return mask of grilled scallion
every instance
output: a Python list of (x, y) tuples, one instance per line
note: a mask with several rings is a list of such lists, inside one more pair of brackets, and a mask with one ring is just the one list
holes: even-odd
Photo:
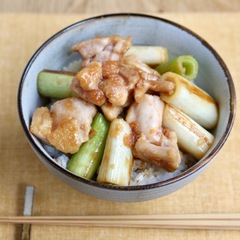
[(106, 140), (109, 128), (109, 123), (101, 113), (97, 113), (93, 121), (92, 126), (92, 131), (94, 136), (89, 140), (81, 145), (79, 151), (73, 155), (72, 156), (69, 160), (67, 165), (67, 169), (79, 176), (89, 179), (93, 178), (101, 162), (102, 157), (104, 150)]
[(156, 67), (155, 69), (161, 74), (168, 72), (172, 72), (180, 75), (189, 80), (192, 80), (196, 78), (198, 73), (198, 63), (196, 59), (193, 56), (189, 55), (184, 55), (175, 58), (165, 63), (163, 63)]
[(61, 99), (69, 97), (74, 96), (74, 93), (70, 90), (70, 86), (75, 73), (63, 71), (62, 71), (43, 70), (38, 74), (37, 81), (37, 88), (40, 95), (44, 97), (49, 97), (59, 99)]

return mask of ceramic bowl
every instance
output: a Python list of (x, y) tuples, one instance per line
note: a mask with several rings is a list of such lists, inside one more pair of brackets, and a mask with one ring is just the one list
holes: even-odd
[[(26, 136), (31, 146), (44, 165), (55, 175), (71, 186), (84, 193), (94, 197), (111, 201), (132, 202), (143, 201), (163, 197), (180, 189), (192, 181), (207, 168), (221, 149), (227, 138), (231, 130), (234, 121), (236, 100), (234, 85), (228, 69), (218, 53), (202, 38), (188, 29), (176, 23), (160, 18), (138, 14), (112, 14), (108, 15), (98, 16), (78, 22), (61, 30), (44, 43), (34, 54), (27, 65), (22, 76), (19, 87), (18, 100), (18, 105), (20, 120)], [(134, 45), (158, 45), (163, 46), (169, 49), (170, 57), (186, 54), (192, 55), (199, 61), (199, 72), (196, 84), (212, 95), (218, 103), (219, 111), (219, 120), (217, 126), (213, 131), (216, 140), (204, 157), (193, 166), (176, 177), (158, 183), (141, 186), (128, 186), (124, 187), (101, 184), (94, 181), (84, 179), (79, 177), (59, 166), (49, 155), (44, 149), (40, 141), (29, 132), (29, 127), (34, 110), (38, 107), (45, 104), (43, 99), (38, 94), (36, 81), (38, 73), (44, 69), (61, 69), (66, 66), (79, 55), (69, 54), (69, 50), (73, 44), (98, 36), (108, 36), (111, 35), (132, 36)]]

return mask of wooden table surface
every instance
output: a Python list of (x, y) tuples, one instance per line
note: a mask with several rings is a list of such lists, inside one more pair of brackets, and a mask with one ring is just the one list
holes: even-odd
[[(20, 78), (26, 64), (36, 49), (47, 39), (62, 28), (82, 19), (94, 15), (90, 14), (27, 14), (12, 14), (0, 13), (0, 71), (1, 75), (0, 84), (0, 149), (1, 153), (0, 162), (0, 215), (7, 216), (21, 215), (23, 208), (25, 185), (32, 185), (36, 186), (36, 191), (33, 214), (45, 216), (63, 215), (68, 216), (74, 215), (133, 214), (165, 214), (188, 213), (229, 213), (240, 212), (240, 154), (239, 150), (240, 134), (240, 112), (238, 111), (233, 129), (227, 141), (213, 163), (204, 173), (193, 182), (177, 192), (163, 198), (145, 202), (135, 203), (125, 203), (109, 202), (84, 195), (64, 183), (49, 172), (38, 159), (30, 147), (21, 128), (17, 111), (17, 91)], [(184, 25), (203, 37), (217, 50), (229, 68), (235, 84), (237, 96), (240, 94), (240, 73), (239, 69), (240, 57), (240, 13), (170, 13), (154, 14)], [(145, 239), (192, 240), (203, 239), (210, 240), (214, 239), (223, 240), (229, 239), (234, 240), (240, 240), (240, 231), (222, 231), (188, 230), (100, 228), (87, 227), (32, 225), (31, 240), (37, 240), (42, 239), (46, 240), (55, 239), (61, 240), (94, 239), (133, 239), (140, 240)], [(0, 239), (9, 240), (20, 239), (21, 231), (21, 225), (5, 224), (0, 224)]]
[(46, 0), (48, 1), (40, 0), (1, 0), (0, 11), (20, 12), (49, 13), (88, 13), (95, 14), (97, 13), (128, 12), (194, 12), (204, 11), (205, 12), (219, 12), (240, 11), (240, 0), (200, 0), (183, 0), (179, 1), (173, 0), (63, 0)]

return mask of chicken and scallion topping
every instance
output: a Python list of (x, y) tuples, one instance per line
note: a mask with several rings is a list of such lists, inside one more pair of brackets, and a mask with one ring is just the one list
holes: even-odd
[(212, 145), (214, 137), (209, 131), (216, 126), (218, 119), (218, 111), (216, 102), (210, 95), (195, 85), (193, 81), (197, 76), (198, 70), (198, 63), (194, 57), (189, 55), (180, 56), (170, 60), (168, 58), (168, 48), (152, 46), (133, 46), (131, 37), (110, 36), (91, 39), (74, 45), (71, 50), (80, 53), (79, 70), (73, 72), (53, 69), (41, 71), (38, 75), (37, 86), (40, 96), (52, 99), (51, 107), (44, 106), (37, 108), (33, 115), (31, 124), (30, 131), (45, 144), (53, 147), (68, 157), (66, 168), (73, 173), (82, 177), (106, 184), (126, 186), (132, 183), (131, 178), (139, 172), (144, 173), (140, 178), (145, 176), (150, 168), (172, 173), (178, 172), (184, 155), (189, 156), (197, 161), (202, 158)]

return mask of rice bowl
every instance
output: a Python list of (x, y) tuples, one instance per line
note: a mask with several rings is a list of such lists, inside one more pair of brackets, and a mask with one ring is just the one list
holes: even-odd
[[(235, 111), (235, 95), (233, 83), (230, 75), (224, 63), (215, 51), (201, 38), (187, 29), (177, 24), (166, 20), (144, 15), (126, 14), (117, 14), (97, 17), (74, 24), (59, 32), (50, 39), (38, 50), (30, 61), (22, 77), (19, 89), (19, 113), (23, 128), (31, 145), (44, 164), (55, 174), (72, 186), (85, 193), (90, 195), (108, 200), (119, 201), (143, 201), (164, 196), (179, 189), (193, 180), (206, 168), (225, 142), (230, 132), (234, 117)], [(88, 39), (97, 35), (108, 35), (114, 33), (126, 36), (131, 32), (136, 40), (136, 44), (167, 45), (173, 55), (177, 55), (183, 52), (193, 53), (200, 60), (199, 63), (202, 69), (208, 69), (205, 71), (201, 71), (200, 76), (196, 81), (198, 85), (212, 94), (219, 104), (219, 121), (218, 126), (214, 129), (214, 133), (216, 140), (213, 145), (204, 157), (191, 167), (186, 170), (183, 163), (180, 174), (170, 176), (157, 179), (157, 183), (152, 183), (151, 178), (157, 174), (154, 168), (150, 168), (149, 172), (144, 174), (149, 174), (149, 180), (146, 185), (137, 185), (137, 182), (132, 184), (136, 186), (128, 186), (122, 187), (97, 183), (94, 181), (83, 179), (73, 174), (60, 165), (64, 164), (64, 160), (60, 163), (56, 163), (35, 137), (28, 132), (31, 117), (36, 107), (43, 105), (44, 101), (38, 94), (36, 88), (36, 82), (30, 82), (30, 79), (36, 79), (36, 74), (44, 68), (61, 69), (66, 66), (71, 62), (76, 61), (76, 55), (71, 55), (66, 58), (66, 54), (70, 46), (77, 41), (79, 41), (79, 32), (83, 40)], [(143, 35), (136, 30), (140, 23), (148, 31)], [(133, 175), (132, 182), (143, 177), (142, 173), (139, 175)], [(179, 36), (178, 44), (181, 45), (181, 48), (176, 47), (176, 42), (173, 37), (175, 35)], [(161, 29), (166, 34), (162, 35), (154, 30), (157, 28)], [(213, 82), (203, 82), (207, 75)], [(53, 61), (53, 56), (58, 56), (59, 62)], [(139, 170), (139, 165), (136, 164), (135, 168)], [(29, 102), (30, 95), (33, 100)], [(219, 85), (218, 90), (214, 85)], [(61, 53), (60, 49), (65, 49)], [(102, 29), (101, 33), (98, 29)], [(188, 44), (184, 44), (187, 40)]]

